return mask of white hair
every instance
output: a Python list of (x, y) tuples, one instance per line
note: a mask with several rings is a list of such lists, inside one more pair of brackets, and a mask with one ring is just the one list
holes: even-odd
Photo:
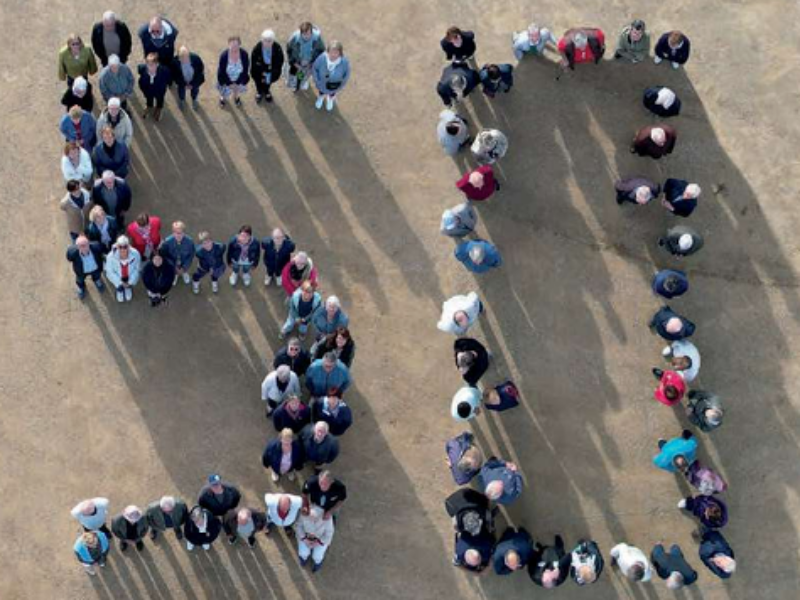
[(160, 499), (159, 506), (163, 509), (169, 507), (174, 508), (175, 504), (176, 504), (174, 496), (164, 496)]
[(130, 246), (130, 241), (128, 237), (124, 235), (122, 235), (117, 238), (116, 243), (117, 246)]
[(338, 310), (341, 306), (338, 296), (332, 295), (327, 298), (326, 303), (326, 307), (329, 306), (335, 306)]
[(673, 590), (678, 590), (684, 586), (684, 576), (679, 572), (675, 571), (670, 574), (666, 580), (666, 585), (668, 589)]
[(116, 66), (121, 64), (121, 61), (118, 55), (114, 54), (113, 54), (109, 56), (108, 61), (109, 66)]
[(116, 177), (114, 172), (110, 170), (104, 170), (101, 177), (104, 180), (111, 179), (115, 179)]
[(80, 76), (76, 78), (75, 77), (72, 88), (73, 92), (82, 91), (86, 92), (88, 85), (87, 81), (84, 77)]
[(537, 24), (535, 23), (530, 23), (527, 29), (528, 32), (531, 33), (535, 32), (539, 32), (539, 28)]
[(682, 234), (678, 240), (678, 245), (680, 250), (685, 251), (689, 250), (693, 246), (694, 242), (692, 236), (689, 234)]
[(273, 30), (271, 29), (265, 29), (261, 34), (261, 39), (264, 41), (274, 41), (275, 39), (275, 34)]
[(107, 22), (116, 21), (117, 17), (116, 15), (113, 11), (109, 10), (105, 12), (104, 11), (102, 18), (102, 22)]
[(471, 247), (469, 251), (469, 256), (472, 261), (477, 264), (482, 263), (485, 257), (485, 247), (480, 244), (476, 244)]
[(324, 430), (326, 434), (329, 433), (330, 428), (328, 423), (324, 421), (318, 421), (314, 426), (315, 431), (319, 429)]
[(721, 568), (723, 571), (729, 574), (735, 572), (736, 568), (736, 563), (734, 558), (728, 557), (730, 560), (726, 562), (726, 566)]
[(652, 128), (650, 137), (653, 141), (658, 144), (663, 144), (666, 140), (666, 133), (664, 129), (660, 128)]
[(574, 37), (574, 42), (577, 47), (581, 47), (585, 46), (588, 42), (588, 38), (586, 34), (582, 32), (577, 32)]
[(108, 106), (109, 108), (114, 107), (119, 108), (121, 107), (121, 103), (120, 99), (116, 97), (111, 97), (108, 102)]
[(658, 91), (656, 102), (655, 101), (656, 105), (662, 106), (666, 109), (668, 109), (672, 106), (676, 99), (676, 94), (670, 89), (665, 87)]
[(277, 377), (280, 381), (285, 381), (289, 379), (291, 372), (291, 368), (287, 365), (281, 365), (276, 369)]
[(698, 184), (690, 183), (685, 189), (685, 194), (692, 198), (698, 198), (701, 193), (701, 189)]

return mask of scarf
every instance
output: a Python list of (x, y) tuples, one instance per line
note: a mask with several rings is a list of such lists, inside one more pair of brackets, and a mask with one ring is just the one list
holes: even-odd
[(151, 237), (151, 230), (149, 224), (145, 226), (141, 226), (137, 225), (138, 232), (142, 237), (145, 243), (145, 256), (148, 257), (152, 253), (153, 247), (153, 243)]

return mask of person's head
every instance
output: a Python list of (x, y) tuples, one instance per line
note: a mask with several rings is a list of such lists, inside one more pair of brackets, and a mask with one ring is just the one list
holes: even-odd
[(478, 550), (470, 548), (464, 552), (464, 562), (469, 566), (475, 568), (479, 567), (481, 563), (481, 556)]
[(461, 310), (462, 311), (456, 311), (453, 316), (454, 323), (460, 327), (466, 329), (469, 325), (469, 316), (465, 311)]
[(474, 244), (469, 250), (469, 256), (473, 263), (479, 265), (484, 262), (486, 253), (485, 248), (482, 244)]
[(102, 23), (103, 27), (106, 31), (114, 31), (116, 27), (117, 18), (114, 12), (109, 10), (103, 13), (102, 19)]
[(487, 484), (485, 488), (484, 492), (487, 498), (494, 501), (498, 500), (503, 494), (504, 490), (504, 485), (503, 481), (499, 480), (495, 480)]
[(345, 347), (351, 338), (351, 335), (348, 328), (344, 327), (337, 327), (336, 333), (335, 344), (337, 348), (341, 348)]
[(322, 361), (322, 365), (325, 371), (329, 373), (333, 371), (338, 361), (338, 359), (335, 353), (331, 351), (324, 354)]
[(640, 581), (644, 578), (645, 572), (645, 566), (641, 563), (637, 562), (632, 565), (628, 571), (627, 576), (630, 580), (635, 581)]
[(341, 402), (341, 398), (339, 396), (339, 392), (335, 390), (328, 394), (327, 399), (328, 408), (332, 409), (336, 409), (340, 402)]
[(69, 35), (67, 39), (66, 44), (72, 53), (77, 55), (83, 50), (84, 44), (82, 38), (74, 33)]
[(321, 521), (324, 516), (324, 511), (321, 507), (317, 506), (312, 506), (309, 511), (309, 513), (307, 517), (314, 521)]
[(68, 113), (72, 122), (77, 124), (81, 122), (83, 114), (83, 110), (79, 105), (75, 105), (70, 108)]
[(127, 259), (129, 255), (130, 251), (130, 241), (128, 237), (124, 235), (118, 237), (115, 245), (118, 251), (119, 257), (123, 259)]
[(678, 239), (678, 246), (681, 251), (686, 252), (690, 250), (694, 245), (694, 241), (693, 237), (689, 234), (682, 234)]
[(114, 187), (116, 183), (116, 177), (113, 171), (109, 170), (105, 170), (102, 174), (102, 181), (105, 187), (110, 188)]
[(252, 227), (248, 225), (244, 225), (240, 227), (237, 235), (237, 239), (240, 244), (245, 245), (249, 244), (252, 239)]
[(668, 37), (668, 44), (672, 49), (680, 47), (683, 43), (685, 38), (682, 32), (676, 30), (671, 32)]
[(75, 239), (75, 244), (82, 255), (88, 255), (90, 251), (90, 243), (88, 239), (85, 235), (80, 235)]
[(715, 554), (710, 560), (714, 565), (724, 572), (728, 574), (734, 573), (736, 569), (736, 563), (734, 559), (727, 555), (723, 554)]
[(135, 220), (136, 224), (140, 227), (145, 227), (149, 225), (150, 219), (148, 212), (143, 212), (138, 214)]
[(200, 243), (202, 248), (206, 250), (206, 251), (210, 251), (213, 247), (213, 239), (208, 231), (203, 231), (198, 234), (198, 240)]
[(301, 352), (302, 346), (299, 339), (295, 337), (288, 339), (287, 346), (287, 354), (292, 357), (298, 356)]
[(182, 241), (185, 235), (185, 231), (186, 227), (184, 222), (180, 221), (175, 221), (172, 225), (171, 231), (177, 241), (180, 242)]
[(221, 478), (222, 477), (218, 474), (215, 473), (208, 476), (208, 483), (212, 492), (218, 495), (223, 493), (224, 489)]
[(77, 142), (71, 141), (65, 143), (64, 150), (64, 155), (73, 161), (78, 161), (80, 156), (80, 151), (81, 149)]
[(717, 524), (721, 523), (723, 516), (722, 510), (719, 504), (711, 504), (705, 508), (704, 513), (706, 518), (710, 523)]
[(587, 564), (583, 564), (577, 568), (577, 573), (579, 577), (585, 584), (589, 584), (594, 583), (597, 577), (596, 569), (592, 566)]
[(300, 24), (299, 29), (302, 38), (307, 41), (311, 39), (313, 35), (313, 24), (310, 22), (304, 22)]
[(206, 520), (206, 513), (204, 509), (199, 506), (195, 506), (192, 510), (190, 514), (190, 518), (198, 527), (202, 527)]
[(241, 45), (241, 38), (238, 36), (232, 36), (228, 38), (228, 47), (230, 51), (235, 52), (239, 52)]
[(484, 186), (485, 178), (482, 172), (476, 170), (471, 172), (468, 179), (471, 185), (477, 188), (481, 188)]
[(116, 97), (113, 97), (109, 99), (107, 108), (109, 113), (112, 117), (117, 117), (121, 109), (121, 103), (120, 99)]
[(453, 73), (449, 79), (449, 83), (452, 90), (456, 95), (458, 99), (463, 98), (467, 84), (466, 78), (463, 74), (459, 73)]
[(335, 480), (331, 472), (326, 469), (319, 474), (318, 481), (320, 489), (324, 492), (328, 491)]
[(150, 34), (156, 37), (160, 37), (164, 33), (163, 22), (160, 16), (155, 16), (150, 19), (149, 25), (149, 30)]
[(159, 506), (163, 512), (167, 513), (171, 513), (174, 509), (176, 504), (174, 496), (163, 496), (159, 502)]
[(692, 364), (691, 358), (687, 356), (673, 356), (670, 361), (673, 370), (680, 371), (685, 370), (691, 368)]
[(481, 467), (483, 463), (483, 456), (481, 451), (476, 445), (471, 445), (463, 452), (456, 465), (459, 470), (465, 472), (477, 472)]
[(538, 44), (541, 38), (540, 27), (535, 23), (531, 23), (528, 27), (527, 31), (528, 33), (528, 38), (531, 44)]
[(331, 295), (326, 299), (325, 306), (326, 312), (329, 317), (333, 317), (339, 311), (341, 307), (340, 302), (337, 296)]
[(247, 525), (251, 520), (252, 516), (252, 512), (247, 508), (241, 508), (237, 513), (237, 524), (241, 526)]
[(275, 32), (271, 29), (265, 29), (261, 34), (261, 42), (263, 47), (270, 48), (273, 44), (275, 40)]
[(667, 333), (674, 334), (679, 334), (683, 329), (683, 321), (678, 317), (672, 317), (667, 320), (665, 325), (665, 329)]
[(160, 268), (163, 264), (164, 260), (160, 250), (156, 249), (151, 257), (151, 261), (156, 268)]
[(701, 187), (697, 184), (691, 183), (687, 185), (684, 191), (683, 197), (687, 199), (695, 199), (699, 197), (701, 193)]
[(501, 72), (499, 66), (495, 64), (487, 66), (487, 74), (490, 80), (495, 81), (499, 80), (501, 76)]
[(330, 60), (333, 61), (337, 60), (343, 56), (343, 46), (340, 41), (334, 40), (327, 47), (327, 53)]
[(309, 302), (312, 300), (314, 293), (314, 285), (309, 281), (304, 281), (301, 287), (301, 297), (304, 302)]
[(709, 408), (704, 411), (704, 416), (707, 423), (713, 427), (721, 425), (723, 418), (723, 413), (721, 409), (717, 408)]
[(287, 397), (285, 401), (290, 409), (293, 411), (297, 411), (300, 407), (301, 403), (300, 397), (295, 394), (292, 394)]
[(559, 566), (554, 568), (547, 569), (543, 572), (542, 577), (542, 586), (546, 589), (552, 589), (556, 587), (561, 574)]
[(664, 395), (668, 400), (673, 401), (678, 400), (681, 395), (680, 390), (674, 385), (669, 384), (664, 386)]
[(89, 214), (90, 219), (94, 224), (100, 225), (105, 222), (106, 218), (106, 214), (102, 206), (96, 204), (91, 210)]
[(127, 521), (133, 524), (137, 523), (141, 519), (143, 514), (140, 508), (134, 505), (129, 505), (124, 509), (122, 514)]
[(665, 291), (672, 293), (678, 290), (681, 282), (681, 278), (674, 274), (670, 274), (664, 279), (663, 284)]
[(187, 46), (184, 45), (179, 48), (178, 53), (179, 61), (184, 64), (189, 64), (191, 60), (191, 56), (190, 51)]
[(285, 514), (288, 513), (291, 507), (291, 497), (287, 494), (283, 494), (279, 497), (278, 504), (278, 509), (281, 514)]
[(118, 55), (113, 54), (108, 57), (108, 65), (112, 73), (118, 73), (120, 67), (121, 61)]
[(684, 455), (678, 455), (673, 458), (673, 466), (680, 471), (684, 471), (689, 467), (688, 461)]
[(668, 110), (674, 103), (677, 98), (676, 94), (669, 88), (664, 87), (659, 90), (656, 100), (656, 105), (662, 106)]
[(81, 185), (79, 181), (74, 179), (67, 181), (66, 188), (69, 193), (74, 196), (77, 196), (81, 194)]
[(574, 41), (575, 47), (582, 50), (587, 46), (588, 42), (588, 38), (586, 34), (582, 32), (577, 32), (574, 37)]
[(659, 146), (663, 146), (666, 142), (666, 134), (663, 128), (656, 127), (652, 129), (650, 135), (651, 139), (655, 144)]
[(644, 35), (645, 31), (645, 24), (643, 20), (637, 19), (631, 23), (630, 35), (630, 39), (635, 42), (641, 40)]
[(272, 239), (277, 249), (282, 245), (286, 238), (285, 232), (280, 228), (275, 228), (272, 232)]
[(460, 47), (463, 43), (462, 32), (459, 27), (453, 26), (446, 31), (445, 39), (456, 47)]
[(500, 403), (500, 396), (495, 388), (486, 388), (483, 392), (483, 403), (491, 405), (496, 405)]
[(287, 365), (279, 365), (276, 370), (276, 377), (280, 382), (285, 383), (289, 381), (291, 374), (291, 368)]
[(459, 352), (456, 356), (456, 363), (458, 368), (463, 371), (469, 370), (473, 365), (475, 363), (476, 357), (475, 353), (471, 351), (467, 351), (463, 352)]
[(313, 437), (315, 442), (320, 443), (324, 441), (327, 436), (329, 432), (329, 426), (327, 422), (319, 421), (315, 424), (313, 429), (314, 433)]
[(300, 251), (292, 259), (295, 265), (298, 269), (302, 269), (306, 267), (308, 263), (308, 256), (306, 252)]
[(521, 559), (518, 552), (512, 549), (507, 551), (504, 556), (504, 563), (507, 568), (513, 571), (520, 569), (522, 565)]
[(88, 84), (85, 78), (79, 75), (74, 81), (72, 87), (72, 93), (78, 97), (83, 97), (86, 93), (88, 89)]
[(92, 531), (84, 532), (81, 536), (81, 542), (86, 548), (93, 549), (97, 548), (99, 544), (99, 538), (96, 532)]
[(96, 506), (93, 500), (86, 500), (81, 503), (80, 512), (83, 516), (90, 516), (94, 514), (96, 510)]
[(115, 142), (115, 136), (113, 127), (109, 125), (105, 125), (101, 131), (101, 135), (103, 142), (106, 146), (112, 146)]
[(158, 53), (149, 53), (146, 57), (145, 61), (148, 69), (152, 74), (157, 70), (158, 66)]
[(636, 189), (635, 197), (638, 204), (645, 204), (652, 199), (652, 193), (651, 189), (647, 186), (641, 186)]

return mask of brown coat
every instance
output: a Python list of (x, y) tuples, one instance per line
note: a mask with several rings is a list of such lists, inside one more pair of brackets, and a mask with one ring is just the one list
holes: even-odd
[[(655, 126), (647, 126), (640, 129), (637, 133), (633, 141), (630, 151), (641, 156), (648, 156), (654, 159), (658, 159), (671, 153), (674, 149), (677, 137), (677, 133), (675, 129), (668, 125), (659, 124)], [(664, 146), (659, 146), (653, 142), (650, 136), (654, 128), (660, 128), (664, 130), (666, 140)]]
[(65, 214), (68, 230), (70, 233), (79, 234), (84, 233), (89, 223), (89, 214), (94, 205), (91, 200), (91, 196), (88, 191), (81, 189), (84, 199), (84, 206), (81, 210), (70, 201), (71, 194), (68, 192), (60, 202), (60, 208)]

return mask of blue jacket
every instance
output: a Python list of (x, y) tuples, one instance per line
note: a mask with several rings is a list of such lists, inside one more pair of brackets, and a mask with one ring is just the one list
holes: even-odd
[(498, 64), (500, 77), (496, 80), (492, 80), (489, 76), (488, 64), (480, 70), (479, 75), (484, 93), (491, 97), (500, 92), (508, 92), (513, 86), (513, 66), (510, 64)]
[(331, 434), (338, 437), (344, 434), (353, 422), (352, 412), (349, 406), (342, 400), (339, 401), (335, 414), (329, 409), (326, 400), (322, 399), (317, 399), (311, 404), (312, 418), (312, 422), (325, 421), (329, 426), (329, 430)]
[(107, 215), (115, 217), (118, 221), (121, 214), (126, 212), (131, 209), (132, 195), (131, 188), (124, 179), (117, 177), (115, 180), (115, 185), (117, 196), (117, 209), (116, 213), (112, 213), (103, 198), (102, 190), (104, 185), (102, 181), (98, 182), (92, 189), (92, 200), (94, 204), (102, 206)]
[(143, 49), (143, 53), (145, 57), (151, 53), (155, 53), (159, 55), (159, 62), (163, 65), (168, 66), (175, 55), (175, 42), (179, 32), (177, 28), (172, 22), (162, 18), (165, 38), (160, 46), (156, 45), (149, 31), (149, 23), (146, 23), (139, 28), (138, 35), (141, 41)]
[(130, 162), (130, 156), (127, 144), (115, 141), (112, 148), (108, 148), (102, 140), (95, 147), (92, 153), (93, 160), (98, 177), (102, 176), (102, 173), (107, 170), (113, 171), (116, 176), (122, 178), (126, 178), (129, 172)]
[(660, 37), (655, 47), (654, 51), (655, 55), (663, 59), (680, 64), (687, 62), (690, 54), (691, 47), (690, 40), (684, 36), (684, 41), (680, 48), (673, 50), (669, 47), (668, 40), (670, 32), (666, 32)]
[(336, 332), (338, 327), (347, 327), (349, 322), (348, 316), (340, 309), (338, 309), (333, 321), (328, 321), (326, 308), (322, 306), (321, 310), (317, 311), (313, 319), (313, 323), (318, 334), (317, 337), (320, 338), (326, 335)]
[(510, 504), (522, 494), (523, 482), (521, 474), (506, 467), (506, 462), (493, 457), (485, 463), (480, 472), (478, 478), (478, 485), (480, 490), (485, 490), (487, 485), (494, 481), (499, 480), (504, 483), (504, 490), (502, 496), (495, 501), (499, 504)]
[[(456, 259), (463, 263), (468, 270), (475, 273), (484, 273), (494, 268), (502, 265), (502, 259), (498, 250), (494, 245), (484, 240), (476, 240), (462, 242), (456, 247), (454, 252)], [(470, 250), (475, 246), (480, 246), (484, 248), (485, 256), (483, 262), (479, 264), (473, 262), (469, 254)]]
[[(694, 323), (672, 311), (668, 306), (663, 306), (653, 317), (650, 323), (650, 327), (656, 331), (663, 339), (670, 341), (676, 341), (690, 337), (695, 331), (695, 327)], [(679, 318), (683, 324), (682, 330), (678, 333), (669, 333), (666, 329), (666, 323), (673, 317)]]
[(689, 438), (688, 440), (682, 437), (677, 437), (670, 440), (664, 445), (659, 454), (653, 458), (653, 464), (657, 467), (672, 472), (676, 472), (676, 468), (673, 462), (677, 456), (684, 456), (688, 464), (692, 464), (696, 460), (696, 456), (698, 443), (694, 437)]
[(326, 372), (323, 366), (323, 359), (318, 359), (313, 362), (306, 372), (306, 385), (312, 397), (322, 397), (327, 395), (332, 388), (342, 393), (348, 388), (351, 382), (348, 369), (339, 359), (330, 374)]
[[(92, 558), (86, 545), (82, 541), (80, 536), (75, 543), (73, 549), (78, 559), (82, 564), (91, 565), (95, 564), (95, 562)], [(94, 532), (97, 536), (100, 543), (100, 548), (102, 556), (105, 557), (109, 551), (109, 541), (107, 535), (102, 531), (98, 530)]]
[(450, 462), (450, 469), (454, 480), (457, 485), (467, 485), (479, 472), (479, 470), (473, 471), (464, 471), (458, 468), (458, 462), (466, 451), (473, 443), (473, 435), (469, 432), (465, 431), (446, 442), (445, 448), (447, 456)]
[(217, 73), (217, 78), (219, 86), (228, 86), (233, 84), (246, 85), (250, 79), (250, 62), (248, 52), (244, 49), (240, 47), (240, 54), (242, 67), (242, 71), (237, 80), (232, 82), (228, 75), (227, 70), (229, 59), (229, 50), (225, 48), (220, 55)]
[(180, 268), (185, 271), (189, 269), (194, 259), (196, 250), (194, 242), (191, 237), (186, 234), (179, 244), (174, 235), (169, 235), (161, 245), (161, 249), (167, 259), (171, 261), (176, 268)]
[[(283, 452), (280, 438), (275, 438), (268, 443), (262, 455), (262, 463), (265, 468), (271, 469), (275, 474), (280, 474), (280, 465)], [(302, 470), (304, 462), (304, 454), (302, 445), (300, 441), (296, 439), (292, 441), (292, 452), (291, 454), (292, 470)]]
[[(91, 113), (84, 111), (82, 115), (80, 125), (82, 137), (82, 147), (91, 153), (97, 141), (96, 132), (96, 121)], [(77, 141), (77, 130), (69, 115), (65, 114), (61, 119), (59, 129), (64, 136), (66, 141)]]
[(171, 74), (169, 69), (165, 66), (159, 64), (155, 77), (151, 83), (150, 77), (147, 71), (147, 66), (143, 64), (138, 65), (139, 83), (139, 87), (145, 97), (163, 97), (166, 93), (171, 82)]
[(262, 247), (264, 250), (263, 260), (269, 276), (280, 277), (282, 271), (285, 265), (289, 262), (292, 253), (295, 249), (295, 244), (287, 235), (280, 249), (276, 250), (274, 242), (271, 237), (262, 239)]
[(225, 246), (218, 242), (213, 242), (213, 246), (211, 250), (205, 250), (200, 243), (196, 245), (196, 256), (197, 256), (200, 268), (205, 271), (211, 271), (217, 268), (225, 266)]
[[(68, 248), (66, 255), (67, 260), (71, 263), (74, 272), (77, 278), (85, 278), (86, 274), (83, 269), (83, 262), (81, 258), (79, 249), (75, 244)], [(94, 258), (100, 273), (103, 273), (104, 257), (104, 246), (98, 242), (90, 242), (90, 251)]]
[[(230, 265), (235, 261), (239, 261), (241, 258), (241, 253), (242, 247), (238, 240), (236, 235), (231, 237), (228, 243), (227, 250), (227, 264)], [(254, 268), (258, 266), (260, 258), (260, 245), (258, 240), (253, 236), (249, 245), (247, 258), (251, 264), (251, 267)]]
[(703, 532), (701, 544), (699, 550), (699, 555), (702, 561), (714, 574), (723, 579), (731, 578), (731, 573), (727, 573), (714, 564), (711, 560), (714, 556), (722, 554), (731, 558), (735, 558), (734, 552), (724, 537), (719, 531), (713, 530), (707, 530)]
[[(654, 293), (663, 297), (669, 299), (683, 295), (689, 288), (688, 278), (684, 272), (670, 269), (665, 269), (658, 272), (654, 277), (652, 284), (652, 288)], [(671, 291), (665, 289), (665, 282), (669, 279), (674, 279), (676, 283), (675, 289)]]
[(690, 216), (696, 207), (698, 202), (697, 198), (691, 199), (681, 199), (689, 183), (688, 181), (670, 178), (665, 181), (664, 188), (665, 199), (674, 206), (673, 214), (677, 216), (686, 217)]
[(338, 441), (330, 432), (321, 443), (317, 443), (314, 438), (314, 424), (308, 424), (299, 435), (303, 446), (304, 456), (307, 461), (318, 464), (329, 464), (335, 461), (339, 453), (339, 445)]
[(653, 549), (651, 553), (651, 561), (661, 579), (667, 579), (674, 572), (680, 572), (684, 579), (684, 585), (692, 585), (697, 579), (698, 575), (685, 559), (682, 552), (678, 546), (673, 543), (668, 554), (662, 544), (657, 544)]
[[(299, 312), (299, 308), (302, 295), (302, 289), (297, 289), (292, 295), (289, 302), (289, 316), (297, 320), (301, 319)], [(312, 298), (312, 305), (310, 314), (303, 318), (305, 322), (311, 322), (322, 309), (322, 300), (321, 296), (318, 292), (314, 292)]]
[(529, 533), (523, 528), (516, 530), (510, 526), (504, 533), (494, 549), (493, 558), (493, 564), (495, 572), (499, 575), (507, 575), (513, 572), (505, 564), (505, 555), (508, 551), (513, 550), (517, 552), (520, 558), (520, 565), (523, 567), (527, 565), (533, 553), (533, 541)]
[(329, 71), (327, 64), (327, 53), (323, 53), (313, 62), (313, 75), (316, 87), (322, 93), (334, 92), (339, 93), (345, 88), (351, 73), (350, 64), (347, 57), (342, 56), (340, 61), (333, 71)]
[[(193, 77), (189, 84), (196, 89), (200, 87), (205, 81), (205, 68), (201, 57), (193, 52), (190, 52), (189, 57), (190, 64), (193, 69)], [(184, 79), (180, 58), (176, 56), (172, 61), (170, 68), (171, 72), (171, 81), (175, 83), (179, 88), (187, 86), (187, 84)]]

